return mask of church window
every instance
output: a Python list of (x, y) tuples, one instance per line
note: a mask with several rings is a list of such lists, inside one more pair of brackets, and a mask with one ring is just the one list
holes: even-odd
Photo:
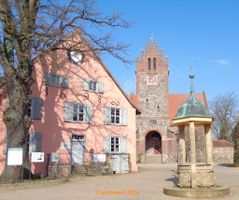
[(153, 67), (155, 71), (156, 69), (156, 58), (153, 58)]
[(151, 70), (151, 58), (148, 58), (148, 70)]

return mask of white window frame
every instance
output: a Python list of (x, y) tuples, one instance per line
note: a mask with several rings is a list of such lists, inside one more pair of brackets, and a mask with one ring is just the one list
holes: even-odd
[(67, 122), (77, 122), (90, 123), (92, 119), (92, 105), (85, 104), (72, 102), (64, 102), (64, 121)]
[(111, 124), (119, 124), (120, 126), (121, 122), (121, 110), (122, 109), (118, 108), (111, 107), (110, 114), (110, 120)]
[(92, 80), (83, 80), (83, 90), (97, 93), (104, 93), (104, 83), (95, 79), (90, 79)]
[(49, 73), (45, 72), (44, 77), (45, 75), (45, 84), (46, 86), (57, 87), (64, 88), (68, 88), (68, 77), (59, 75), (53, 73)]
[[(85, 106), (82, 104), (73, 104), (72, 107), (73, 105), (72, 110), (72, 121), (75, 122), (84, 122), (85, 118), (86, 112)], [(81, 117), (79, 116), (82, 115)]]
[(91, 91), (98, 92), (98, 82), (95, 80), (90, 80), (89, 83), (89, 90)]
[(118, 153), (122, 150), (120, 148), (121, 144), (120, 137), (112, 136), (114, 137), (110, 137), (110, 152), (113, 153)]

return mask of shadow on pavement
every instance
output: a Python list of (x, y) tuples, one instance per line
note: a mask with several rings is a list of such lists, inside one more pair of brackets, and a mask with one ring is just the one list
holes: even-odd
[(222, 164), (217, 164), (218, 166), (227, 167), (233, 167), (233, 164), (225, 163), (220, 163)]
[(172, 177), (171, 177), (167, 179), (164, 180), (168, 181), (172, 182), (176, 187), (177, 185), (177, 178), (178, 177), (174, 176)]

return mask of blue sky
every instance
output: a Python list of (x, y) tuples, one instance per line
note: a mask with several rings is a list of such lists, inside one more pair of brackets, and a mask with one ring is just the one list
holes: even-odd
[(209, 101), (219, 95), (234, 92), (239, 95), (239, 29), (239, 1), (223, 0), (211, 1), (201, 0), (199, 1), (187, 0), (99, 0), (97, 6), (103, 13), (107, 14), (116, 11), (122, 14), (123, 18), (133, 23), (132, 28), (125, 30), (116, 29), (111, 32), (115, 40), (132, 44), (128, 50), (128, 57), (134, 62), (130, 65), (126, 66), (119, 61), (107, 55), (103, 55), (103, 61), (110, 70), (114, 76), (123, 87), (127, 93), (135, 90), (135, 58), (140, 55), (140, 50), (145, 48), (145, 44), (152, 35), (158, 43), (159, 47), (163, 49), (163, 53), (168, 56), (170, 73), (169, 80), (169, 91), (172, 93), (187, 93), (189, 90), (189, 81), (188, 77), (190, 65), (192, 66), (196, 76), (195, 83), (195, 88), (196, 92), (205, 91)]

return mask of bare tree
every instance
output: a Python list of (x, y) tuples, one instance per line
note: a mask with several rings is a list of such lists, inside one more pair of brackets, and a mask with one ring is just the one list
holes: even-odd
[[(53, 51), (58, 48), (73, 49), (78, 46), (79, 41), (69, 41), (68, 35), (74, 30), (78, 30), (84, 38), (90, 45), (92, 51), (102, 52), (106, 52), (126, 63), (129, 61), (125, 57), (125, 51), (128, 45), (113, 42), (111, 34), (106, 33), (116, 27), (125, 28), (129, 28), (129, 23), (121, 19), (119, 15), (114, 13), (110, 16), (104, 16), (95, 9), (95, 0), (67, 0), (63, 1), (51, 0), (0, 0), (0, 67), (3, 71), (3, 75), (1, 78), (1, 85), (5, 90), (4, 94), (8, 100), (8, 106), (4, 112), (3, 119), (7, 129), (7, 147), (22, 147), (26, 149), (27, 137), (31, 121), (28, 115), (28, 105), (30, 92), (30, 88), (34, 81), (32, 78), (32, 73), (34, 66), (34, 57), (49, 49)], [(13, 181), (19, 180), (21, 167), (13, 167), (7, 173), (9, 178)], [(66, 42), (68, 46), (60, 45), (53, 45), (61, 43), (64, 44)], [(25, 152), (25, 157), (27, 161), (26, 151)]]
[(227, 93), (229, 94), (221, 95), (213, 99), (210, 103), (210, 109), (212, 114), (214, 118), (213, 127), (213, 133), (216, 138), (221, 139), (231, 140), (231, 136), (232, 130), (235, 125), (238, 115), (238, 103), (237, 96), (233, 93)]

